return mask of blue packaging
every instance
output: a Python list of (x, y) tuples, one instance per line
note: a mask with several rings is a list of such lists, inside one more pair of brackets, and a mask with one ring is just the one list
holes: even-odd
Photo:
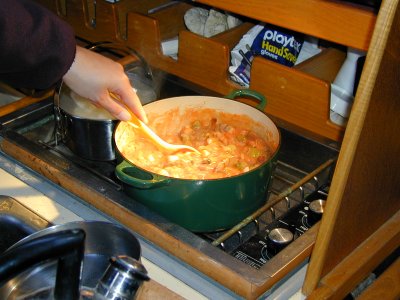
[(231, 66), (228, 68), (234, 80), (243, 85), (248, 86), (250, 81), (250, 73), (251, 63), (255, 56), (260, 56), (280, 64), (291, 67), (295, 64), (301, 50), (304, 40), (304, 36), (301, 34), (275, 26), (263, 24), (255, 26), (244, 35), (240, 41), (231, 52)]

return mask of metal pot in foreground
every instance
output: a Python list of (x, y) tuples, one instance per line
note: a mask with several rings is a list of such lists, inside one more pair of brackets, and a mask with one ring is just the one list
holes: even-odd
[[(0, 268), (1, 274), (0, 283), (5, 285), (0, 286), (0, 299), (52, 299), (53, 294), (63, 299), (76, 299), (79, 294), (89, 300), (96, 293), (102, 295), (133, 294), (143, 280), (148, 280), (147, 272), (140, 263), (141, 249), (139, 242), (133, 234), (121, 226), (109, 222), (87, 221), (72, 222), (61, 225), (56, 225), (36, 232), (19, 241), (0, 256)], [(121, 273), (130, 280), (123, 282), (119, 281), (118, 287), (110, 283), (110, 272), (117, 277)], [(111, 299), (104, 296), (102, 299)], [(118, 299), (126, 299), (122, 297)]]
[[(280, 133), (275, 125), (262, 111), (243, 103), (225, 98), (198, 96), (185, 96), (165, 99), (153, 102), (143, 106), (148, 114), (152, 112), (160, 114), (178, 108), (182, 111), (186, 108), (210, 108), (228, 113), (246, 115), (256, 122), (262, 124), (270, 141), (276, 146), (271, 158), (258, 167), (248, 172), (232, 177), (209, 180), (201, 180), (181, 179), (164, 176), (144, 170), (133, 163), (127, 158), (122, 155), (123, 151), (121, 147), (123, 135), (123, 123), (117, 125), (115, 136), (116, 147), (124, 160), (116, 167), (116, 175), (124, 184), (124, 191), (138, 201), (144, 204), (161, 215), (189, 230), (196, 232), (211, 232), (229, 228), (236, 224), (263, 205), (267, 199), (268, 190), (280, 143)], [(265, 98), (260, 105), (265, 107)]]

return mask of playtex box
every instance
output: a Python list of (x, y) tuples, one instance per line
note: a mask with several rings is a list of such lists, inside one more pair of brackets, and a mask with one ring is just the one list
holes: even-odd
[(249, 86), (250, 80), (250, 75), (251, 63), (255, 56), (260, 56), (289, 67), (294, 66), (302, 47), (304, 39), (304, 35), (278, 27), (266, 24), (260, 24), (255, 26), (246, 33), (231, 52), (231, 64), (229, 68), (229, 71), (233, 80), (244, 86)]

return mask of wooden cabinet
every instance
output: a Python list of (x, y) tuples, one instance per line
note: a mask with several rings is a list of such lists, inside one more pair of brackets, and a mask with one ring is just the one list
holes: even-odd
[[(367, 50), (376, 18), (375, 13), (370, 9), (360, 6), (345, 4), (339, 1), (308, 0), (299, 2), (287, 1), (267, 1), (255, 0), (243, 2), (237, 1), (189, 1), (176, 3), (150, 13), (153, 8), (162, 6), (170, 2), (160, 0), (138, 1), (121, 1), (110, 3), (106, 1), (76, 0), (72, 1), (58, 0), (38, 0), (54, 10), (75, 28), (76, 33), (79, 37), (94, 42), (109, 40), (123, 43), (141, 53), (151, 65), (221, 95), (225, 95), (233, 90), (241, 87), (230, 79), (228, 72), (230, 61), (230, 52), (248, 30), (260, 21), (280, 26), (342, 45)], [(287, 67), (262, 59), (255, 59), (252, 65), (250, 88), (263, 93), (269, 102), (265, 110), (281, 127), (297, 128), (308, 133), (337, 142), (343, 139), (344, 128), (331, 122), (329, 117), (330, 91), (330, 84), (345, 58), (345, 54), (328, 50), (293, 68)], [(244, 18), (246, 22), (240, 26), (210, 38), (205, 38), (188, 31), (184, 24), (183, 16), (188, 9), (197, 5), (205, 5), (233, 12)], [(162, 54), (162, 42), (176, 36), (179, 36), (179, 51), (177, 60)]]
[[(330, 191), (324, 216), (313, 252), (304, 288), (305, 293), (309, 294), (319, 286), (331, 291), (329, 297), (340, 298), (344, 296), (343, 286), (346, 279), (350, 280), (349, 285), (354, 284), (354, 279), (335, 273), (335, 269), (346, 262), (346, 257), (356, 252), (358, 248), (374, 239), (374, 234), (383, 228), (389, 229), (386, 233), (382, 233), (372, 246), (364, 248), (376, 261), (366, 263), (359, 255), (349, 267), (360, 272), (356, 277), (365, 277), (383, 258), (400, 245), (400, 223), (399, 219), (400, 199), (398, 184), (400, 177), (400, 141), (399, 137), (400, 122), (398, 116), (400, 112), (399, 94), (400, 90), (399, 76), (400, 72), (400, 8), (397, 1), (384, 1), (379, 13), (351, 115), (344, 138)], [(333, 274), (337, 278), (332, 282)]]
[[(344, 54), (329, 49), (294, 68), (285, 67), (260, 58), (255, 59), (252, 66), (250, 87), (264, 94), (268, 101), (266, 112), (281, 126), (299, 129), (330, 141), (342, 143), (340, 153), (326, 207), (304, 285), (304, 294), (309, 295), (320, 285), (331, 291), (336, 289), (323, 280), (352, 253), (400, 210), (400, 191), (398, 187), (400, 180), (400, 134), (400, 88), (399, 83), (400, 31), (400, 10), (397, 0), (384, 0), (378, 14), (371, 9), (341, 1), (317, 0), (290, 1), (286, 0), (252, 0), (246, 1), (228, 0), (180, 2), (150, 14), (148, 10), (170, 2), (158, 0), (123, 0), (113, 3), (102, 0), (93, 1), (89, 0), (39, 0), (44, 4), (55, 11), (74, 27), (78, 36), (89, 41), (109, 40), (123, 43), (139, 52), (153, 66), (222, 95), (240, 87), (230, 79), (227, 72), (230, 61), (230, 51), (247, 31), (260, 20), (323, 39), (335, 43), (368, 51), (351, 115), (346, 129), (329, 121), (330, 84), (344, 59)], [(186, 30), (183, 20), (185, 10), (200, 4), (233, 12), (249, 18), (240, 26), (210, 38), (201, 37)], [(163, 41), (179, 35), (179, 45), (178, 60), (162, 54), (161, 45)], [(391, 240), (385, 245), (394, 248), (400, 245), (398, 216), (390, 235), (383, 234), (382, 238)], [(351, 281), (340, 293), (347, 292), (357, 283)], [(371, 263), (360, 273), (365, 275), (375, 263)], [(377, 255), (382, 259), (386, 251), (377, 251)]]

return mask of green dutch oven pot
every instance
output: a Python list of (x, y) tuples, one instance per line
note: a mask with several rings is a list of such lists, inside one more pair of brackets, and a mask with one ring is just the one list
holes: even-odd
[[(180, 179), (156, 174), (140, 168), (123, 156), (118, 141), (121, 136), (120, 124), (116, 126), (115, 135), (116, 148), (123, 159), (117, 166), (115, 171), (117, 178), (123, 182), (124, 192), (130, 196), (171, 221), (193, 232), (212, 232), (231, 228), (266, 203), (271, 177), (275, 164), (280, 143), (280, 133), (276, 126), (263, 111), (267, 102), (263, 96), (255, 91), (245, 90), (236, 90), (225, 98), (202, 96), (188, 96), (169, 98), (149, 103), (144, 106), (146, 112), (160, 114), (178, 108), (182, 111), (186, 108), (211, 108), (229, 113), (246, 115), (256, 122), (261, 123), (265, 136), (275, 147), (274, 153), (270, 160), (250, 171), (239, 175), (225, 178), (208, 180)], [(235, 97), (251, 97), (259, 101), (257, 109), (249, 105), (233, 100)]]

